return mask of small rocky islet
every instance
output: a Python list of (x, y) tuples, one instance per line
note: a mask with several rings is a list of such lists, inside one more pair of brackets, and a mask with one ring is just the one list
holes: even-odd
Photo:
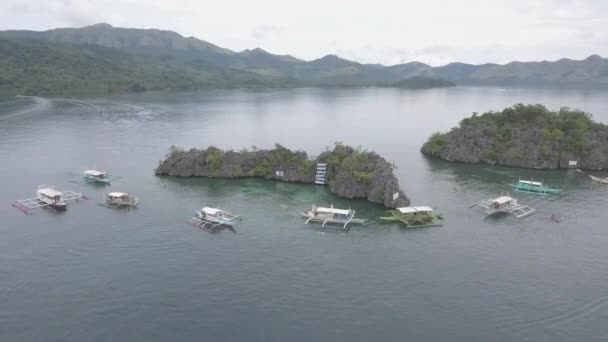
[(491, 111), (481, 114), (474, 113), (471, 117), (463, 119), (458, 125), (447, 132), (433, 134), (422, 147), (421, 151), (424, 155), (448, 161), (470, 163), (478, 163), (536, 169), (562, 169), (575, 167), (590, 170), (608, 170), (608, 126), (593, 120), (590, 113), (564, 107), (557, 111), (551, 111), (541, 105), (530, 105), (518, 104), (498, 112)]
[(328, 149), (312, 159), (305, 151), (293, 151), (277, 143), (273, 149), (231, 150), (226, 151), (212, 146), (202, 149), (194, 149), (186, 150), (173, 146), (155, 170), (155, 175), (162, 175), (188, 177), (210, 177), (229, 178), (258, 177), (278, 181), (316, 184), (318, 164), (325, 165), (324, 183), (328, 185), (329, 191), (340, 197), (351, 199), (363, 199), (391, 208), (409, 206), (410, 200), (400, 188), (399, 183), (393, 172), (394, 166), (376, 153), (345, 145), (337, 142), (332, 150)]

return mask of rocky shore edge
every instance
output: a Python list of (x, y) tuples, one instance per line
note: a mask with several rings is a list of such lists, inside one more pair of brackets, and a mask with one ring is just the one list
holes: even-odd
[(315, 184), (319, 177), (317, 170), (319, 165), (325, 164), (326, 171), (323, 175), (323, 182), (328, 186), (330, 191), (340, 197), (351, 199), (364, 199), (391, 208), (409, 206), (410, 200), (400, 188), (399, 183), (393, 172), (394, 166), (376, 153), (336, 143), (334, 147), (325, 151), (313, 159), (305, 152), (291, 150), (278, 144), (272, 149), (232, 150), (225, 151), (212, 146), (202, 149), (194, 149), (186, 150), (173, 146), (154, 171), (156, 175), (162, 175), (188, 177), (212, 177), (227, 178), (256, 177), (285, 182), (295, 182)]
[(498, 112), (491, 111), (481, 114), (474, 113), (471, 117), (463, 119), (458, 125), (447, 132), (433, 134), (421, 148), (421, 152), (427, 156), (448, 161), (471, 163), (479, 163), (536, 169), (556, 169), (577, 168), (591, 170), (608, 170), (608, 126), (593, 120), (590, 113), (564, 107), (557, 111), (551, 111), (541, 105), (530, 105), (518, 104)]

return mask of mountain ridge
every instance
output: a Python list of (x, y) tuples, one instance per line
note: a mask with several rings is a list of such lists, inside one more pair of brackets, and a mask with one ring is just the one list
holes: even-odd
[[(89, 51), (88, 58), (101, 58), (93, 47), (105, 48), (102, 59), (110, 55), (127, 55), (132, 64), (124, 63), (116, 58), (109, 58), (118, 65), (115, 70), (122, 69), (133, 75), (132, 84), (144, 76), (133, 72), (138, 69), (146, 69), (145, 75), (163, 78), (157, 73), (164, 68), (165, 73), (189, 74), (193, 72), (198, 75), (180, 85), (176, 89), (221, 86), (245, 86), (249, 84), (284, 86), (340, 86), (409, 85), (416, 80), (431, 86), (464, 85), (492, 85), (591, 86), (608, 85), (608, 60), (594, 54), (581, 61), (564, 58), (554, 61), (522, 62), (518, 61), (502, 64), (487, 63), (478, 65), (459, 62), (455, 62), (440, 66), (433, 66), (417, 61), (393, 65), (365, 64), (330, 54), (308, 61), (289, 55), (277, 55), (260, 48), (246, 49), (239, 52), (224, 48), (196, 37), (185, 37), (171, 30), (126, 28), (115, 27), (107, 23), (99, 23), (79, 28), (57, 28), (45, 31), (15, 30), (0, 31), (0, 39), (18, 42), (17, 46), (22, 48), (29, 44), (49, 46), (58, 55), (53, 61), (61, 60), (60, 54), (74, 55), (81, 51)], [(4, 65), (9, 68), (24, 69), (24, 64), (12, 56), (21, 52), (11, 52), (4, 49), (1, 57), (14, 61), (14, 65)], [(174, 89), (178, 83), (157, 84), (144, 89)], [(0, 81), (0, 85), (17, 82), (12, 74), (12, 79), (5, 75)], [(229, 74), (235, 79), (223, 78), (223, 74)], [(421, 84), (414, 84), (413, 88), (419, 88)], [(46, 72), (53, 72), (50, 66)], [(89, 67), (96, 67), (94, 62)]]

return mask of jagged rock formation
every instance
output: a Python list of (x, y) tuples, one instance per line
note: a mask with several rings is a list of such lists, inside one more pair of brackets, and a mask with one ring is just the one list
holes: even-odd
[(527, 105), (519, 104), (499, 112), (490, 112), (480, 115), (475, 114), (461, 121), (459, 126), (446, 133), (437, 133), (431, 136), (421, 149), (422, 154), (446, 160), (470, 163), (482, 163), (538, 169), (556, 169), (574, 167), (592, 170), (608, 169), (608, 126), (593, 121), (589, 113), (563, 108), (556, 112), (551, 111), (540, 105)]
[[(409, 199), (399, 187), (399, 183), (393, 173), (393, 166), (376, 153), (364, 151), (337, 143), (333, 150), (324, 152), (313, 160), (303, 151), (292, 151), (276, 143), (274, 150), (258, 150), (224, 151), (214, 147), (200, 150), (192, 149), (188, 151), (173, 147), (155, 170), (155, 174), (186, 177), (193, 176), (232, 178), (241, 177), (260, 177), (280, 181), (291, 182), (314, 183), (317, 163), (327, 163), (327, 181), (331, 192), (341, 197), (353, 199), (360, 198), (392, 208), (409, 205)], [(399, 197), (394, 198), (397, 192)]]

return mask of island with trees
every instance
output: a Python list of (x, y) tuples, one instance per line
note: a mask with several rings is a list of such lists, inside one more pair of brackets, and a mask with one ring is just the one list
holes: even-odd
[(539, 169), (558, 169), (575, 167), (580, 169), (597, 170), (608, 169), (608, 126), (593, 120), (590, 113), (568, 108), (552, 111), (541, 105), (530, 105), (518, 104), (498, 112), (491, 111), (483, 114), (474, 113), (471, 117), (463, 119), (458, 126), (447, 132), (433, 134), (421, 148), (421, 152), (428, 156), (455, 162), (495, 164), (499, 165)]
[[(173, 146), (155, 170), (156, 175), (191, 177), (215, 177), (228, 178), (257, 177), (284, 182), (321, 183), (328, 185), (330, 191), (340, 197), (352, 199), (364, 199), (391, 208), (407, 206), (410, 201), (404, 192), (400, 189), (398, 181), (393, 172), (394, 166), (376, 153), (336, 143), (333, 149), (328, 149), (312, 160), (306, 152), (291, 150), (278, 144), (273, 149), (231, 150), (226, 151), (212, 146), (204, 149), (195, 149), (185, 150)], [(318, 182), (320, 164), (324, 170), (321, 174), (322, 181)]]

